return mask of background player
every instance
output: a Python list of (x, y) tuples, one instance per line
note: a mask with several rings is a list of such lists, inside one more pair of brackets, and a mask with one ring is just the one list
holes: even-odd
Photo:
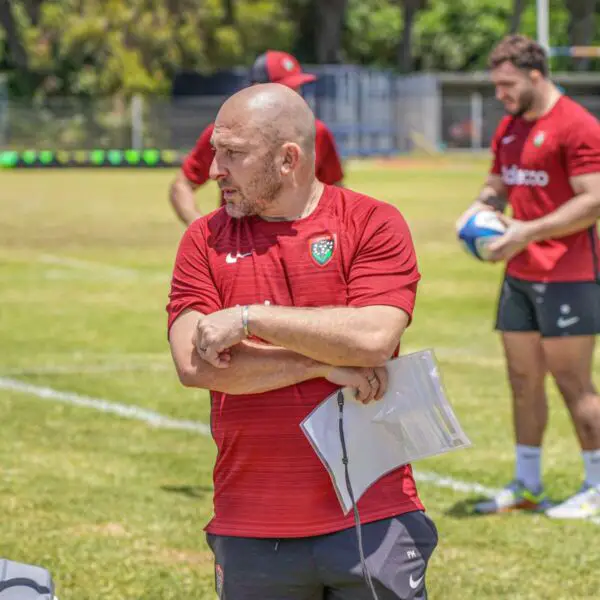
[[(503, 210), (508, 200), (515, 219), (507, 219), (508, 231), (490, 246), (495, 261), (508, 261), (499, 300), (496, 327), (501, 333), (512, 395), (516, 444), (516, 479), (495, 497), (478, 505), (475, 510), (486, 513), (521, 508), (545, 510), (550, 517), (581, 518), (600, 513), (600, 401), (591, 377), (595, 337), (600, 331), (599, 249), (596, 222), (600, 215), (600, 126), (597, 120), (581, 106), (563, 95), (549, 79), (547, 57), (540, 44), (516, 34), (505, 39), (490, 53), (489, 65), (497, 96), (509, 114), (501, 121), (492, 143), (494, 158), (492, 169), (477, 200), (458, 221), (458, 228), (473, 211), (485, 209)], [(541, 475), (541, 448), (548, 412), (544, 378), (548, 372), (552, 375), (569, 410), (582, 451), (586, 479), (579, 492), (559, 506), (551, 507), (543, 489)]]

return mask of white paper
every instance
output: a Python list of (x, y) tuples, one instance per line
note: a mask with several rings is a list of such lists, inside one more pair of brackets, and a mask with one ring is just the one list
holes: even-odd
[[(387, 362), (389, 380), (387, 392), (381, 400), (364, 405), (355, 400), (353, 390), (344, 387), (343, 424), (351, 486), (356, 503), (370, 486), (385, 474), (401, 466), (429, 456), (471, 446), (471, 442), (462, 429), (445, 394), (433, 350), (425, 350), (396, 358)], [(347, 489), (339, 429), (339, 408), (336, 391), (311, 412), (301, 424), (302, 429), (327, 469), (345, 514), (352, 510), (352, 502)]]

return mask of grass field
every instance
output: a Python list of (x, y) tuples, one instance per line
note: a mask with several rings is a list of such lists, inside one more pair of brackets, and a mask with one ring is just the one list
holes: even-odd
[[(173, 173), (164, 171), (56, 171), (46, 172), (0, 172), (0, 405), (2, 428), (0, 440), (0, 556), (48, 566), (57, 582), (59, 600), (201, 600), (214, 598), (211, 558), (201, 529), (211, 515), (212, 440), (199, 430), (162, 427), (72, 403), (83, 396), (150, 410), (172, 419), (206, 423), (209, 415), (207, 393), (180, 387), (171, 364), (164, 325), (169, 275), (181, 229), (167, 203), (167, 187)], [(470, 516), (469, 508), (480, 495), (475, 484), (498, 489), (512, 477), (513, 450), (508, 393), (498, 341), (491, 327), (501, 267), (480, 264), (461, 251), (453, 236), (454, 218), (476, 193), (486, 166), (482, 161), (435, 159), (394, 166), (351, 164), (347, 185), (400, 206), (412, 227), (423, 276), (414, 323), (405, 337), (405, 349), (435, 348), (448, 394), (474, 447), (417, 463), (420, 493), (440, 532), (440, 545), (431, 562), (428, 580), (432, 600), (501, 599), (592, 599), (600, 596), (600, 526), (585, 522), (565, 523), (527, 514), (480, 518)], [(567, 414), (551, 385), (551, 416), (544, 461), (546, 483), (553, 499), (565, 498), (579, 486), (582, 474), (579, 453)], [(206, 211), (216, 204), (216, 191), (212, 186), (200, 191), (201, 205)]]

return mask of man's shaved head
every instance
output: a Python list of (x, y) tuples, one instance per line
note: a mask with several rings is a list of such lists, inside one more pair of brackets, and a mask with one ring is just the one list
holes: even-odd
[(271, 147), (278, 146), (287, 142), (296, 143), (308, 154), (314, 155), (315, 137), (315, 119), (310, 107), (300, 95), (291, 89), (280, 84), (268, 83), (251, 86), (244, 89), (229, 98), (223, 105), (217, 117), (216, 128), (221, 123), (226, 124), (238, 122), (249, 132), (261, 138)]
[(217, 181), (223, 192), (229, 214), (234, 217), (269, 214), (275, 210), (281, 196), (287, 196), (289, 191), (312, 183), (315, 177), (315, 118), (309, 106), (298, 93), (280, 84), (268, 83), (248, 87), (231, 96), (222, 106), (217, 116), (211, 141), (216, 151), (211, 170), (211, 177)]

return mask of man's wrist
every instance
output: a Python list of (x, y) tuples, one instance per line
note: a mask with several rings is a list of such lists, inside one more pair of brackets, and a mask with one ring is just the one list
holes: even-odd
[(525, 236), (527, 243), (537, 242), (545, 239), (544, 230), (546, 225), (544, 217), (530, 221), (526, 221), (522, 222), (525, 229)]
[(309, 359), (312, 364), (309, 364), (309, 371), (314, 379), (319, 378), (324, 378), (326, 379), (334, 368), (333, 366), (322, 363)]

